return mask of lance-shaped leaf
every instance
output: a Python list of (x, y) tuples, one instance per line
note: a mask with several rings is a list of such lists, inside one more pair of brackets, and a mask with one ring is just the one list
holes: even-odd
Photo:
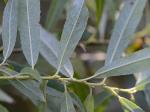
[(4, 50), (3, 49), (4, 61), (3, 61), (4, 63), (9, 56), (10, 56), (15, 45), (17, 33), (17, 15), (18, 1), (16, 0), (9, 0), (7, 3), (6, 7), (5, 8), (3, 18), (2, 33), (3, 46)]
[(48, 87), (47, 88), (47, 111), (45, 112), (60, 112), (61, 108), (61, 103), (64, 102), (63, 95), (63, 93), (52, 88)]
[(124, 6), (122, 10), (115, 26), (113, 32), (108, 49), (105, 65), (112, 63), (115, 59), (120, 58), (122, 53), (123, 53), (124, 49), (126, 48), (130, 41), (131, 40), (127, 38), (132, 35), (135, 31), (142, 16), (144, 7), (147, 0), (126, 0)]
[(150, 63), (149, 59), (150, 61), (150, 48), (145, 48), (147, 49), (144, 49), (133, 54), (127, 57), (125, 57), (121, 59), (119, 59), (113, 62), (113, 63), (98, 70), (92, 77), (99, 77), (101, 78), (113, 76), (127, 75), (129, 74), (141, 72), (147, 70), (149, 70)]
[(94, 112), (94, 98), (92, 94), (90, 93), (87, 97), (84, 103), (86, 110), (86, 112)]
[(145, 99), (148, 105), (149, 108), (150, 106), (150, 70), (142, 72), (141, 72), (137, 74), (135, 74), (137, 80), (136, 81), (136, 86), (135, 87), (137, 91), (142, 91), (143, 90), (145, 95)]
[[(50, 64), (54, 67), (57, 68), (58, 66), (58, 60), (59, 62), (58, 55), (59, 47), (59, 43), (55, 36), (56, 35), (54, 35), (50, 33), (49, 33), (41, 27), (40, 29), (40, 33), (41, 37), (40, 35), (41, 43), (40, 52), (41, 54), (48, 62)], [(73, 68), (71, 63), (68, 58), (66, 65), (65, 63), (60, 70), (60, 72), (66, 76), (68, 76), (68, 77), (73, 75)]]
[(2, 105), (0, 105), (0, 112), (9, 112), (6, 107), (5, 107)]
[(28, 62), (32, 67), (33, 68), (37, 61), (39, 53), (40, 36), (40, 29), (39, 25), (40, 15), (40, 0), (19, 0), (19, 18), (19, 27), (21, 42), (22, 47), (24, 55), (25, 55), (26, 59)]
[(50, 8), (48, 12), (46, 21), (45, 25), (46, 29), (51, 30), (49, 31), (53, 31), (54, 28), (61, 16), (63, 11), (65, 8), (65, 6), (68, 0), (52, 0), (51, 3)]
[[(40, 84), (35, 81), (31, 80), (24, 81), (16, 80), (8, 80), (13, 86), (28, 98), (36, 105), (40, 103), (38, 102), (45, 102), (45, 99), (43, 94), (40, 89)], [(0, 67), (0, 72), (4, 73), (3, 74), (3, 75), (10, 76), (10, 77), (18, 74), (17, 72), (10, 69), (6, 67), (2, 67), (1, 69)]]
[(66, 83), (65, 86), (65, 90), (63, 98), (64, 98), (63, 102), (61, 104), (61, 112), (76, 112), (73, 104), (73, 101), (70, 95), (67, 90)]
[(123, 97), (119, 97), (119, 100), (123, 107), (127, 109), (128, 111), (133, 112), (144, 112), (144, 110), (142, 109), (134, 103), (127, 99)]
[(84, 31), (85, 30), (88, 18), (88, 11), (84, 4), (84, 0), (73, 0), (70, 7), (69, 8), (67, 14), (67, 18), (65, 23), (64, 28), (61, 39), (60, 44), (59, 60), (58, 73), (60, 70), (61, 66), (65, 64), (70, 56), (71, 56), (77, 44), (81, 38)]
[(13, 103), (14, 101), (14, 99), (2, 90), (0, 88), (0, 101), (8, 103)]

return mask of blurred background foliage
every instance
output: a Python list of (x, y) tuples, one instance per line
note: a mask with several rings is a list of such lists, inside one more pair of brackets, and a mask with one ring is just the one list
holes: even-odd
[[(115, 23), (119, 15), (121, 9), (123, 5), (123, 0), (86, 0), (86, 4), (89, 10), (90, 14), (87, 27), (71, 59), (75, 72), (75, 77), (80, 78), (89, 76), (95, 72), (99, 67), (103, 66), (106, 54), (106, 52), (112, 30)], [(71, 83), (69, 86), (69, 91), (76, 94), (80, 98), (82, 103), (85, 104), (86, 109), (86, 100), (90, 100), (90, 102), (95, 104), (94, 107), (94, 112), (123, 112), (122, 108), (116, 99), (107, 91), (100, 88), (95, 88), (92, 93), (94, 97), (87, 99), (90, 91), (88, 86), (78, 83)], [(58, 39), (60, 39), (60, 37), (66, 17), (66, 12), (68, 0), (41, 0), (41, 22), (40, 20), (41, 25), (49, 31), (56, 34)], [(14, 88), (6, 83), (8, 82), (1, 81), (0, 84), (3, 91), (8, 95), (4, 97), (11, 98), (6, 101), (1, 100), (3, 94), (0, 93), (0, 98), (1, 104), (5, 105), (11, 112), (37, 112), (36, 108), (31, 102), (31, 101), (26, 98)], [(146, 5), (143, 16), (136, 33), (128, 38), (134, 38), (134, 42), (133, 40), (125, 51), (129, 54), (141, 49), (147, 46), (150, 46), (150, 0)], [(135, 78), (132, 76), (122, 76), (120, 77), (112, 77), (107, 80), (108, 85), (124, 88), (132, 87), (135, 83)], [(20, 44), (18, 40), (15, 49), (8, 61), (12, 64), (15, 69), (19, 71), (21, 66), (22, 67), (27, 65), (25, 59), (23, 55), (20, 51)], [(53, 74), (56, 70), (51, 66), (40, 56), (36, 68), (42, 73)], [(143, 92), (139, 92), (135, 94), (136, 102), (143, 108), (148, 112), (150, 111), (150, 110), (145, 102), (145, 98)], [(64, 88), (61, 84), (56, 81), (49, 81), (48, 86), (58, 91), (62, 92)], [(1, 34), (2, 17), (4, 8), (6, 4), (5, 4), (4, 0), (0, 0), (0, 32)], [(50, 102), (57, 105), (58, 100), (51, 96), (48, 96), (53, 100)], [(0, 55), (2, 58), (2, 48), (0, 48)], [(123, 93), (123, 96), (129, 98), (131, 97)], [(0, 43), (2, 47), (2, 42), (0, 42)]]

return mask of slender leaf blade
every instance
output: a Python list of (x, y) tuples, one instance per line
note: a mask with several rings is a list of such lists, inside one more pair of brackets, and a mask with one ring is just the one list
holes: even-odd
[(7, 4), (4, 11), (3, 20), (2, 30), (2, 34), (3, 48), (4, 48), (3, 51), (4, 61), (3, 61), (4, 63), (9, 56), (10, 56), (15, 45), (17, 33), (17, 18), (18, 14), (17, 16), (18, 9), (17, 11), (18, 7), (18, 1), (16, 0), (9, 0), (7, 3)]
[(2, 105), (0, 105), (0, 112), (9, 112), (6, 107), (5, 107)]
[(86, 112), (94, 112), (94, 97), (90, 94), (89, 94), (86, 99), (84, 103), (86, 110)]
[[(50, 64), (54, 67), (57, 68), (58, 66), (58, 60), (59, 62), (58, 55), (59, 47), (59, 43), (54, 34), (48, 32), (41, 27), (40, 30), (41, 33), (39, 34), (41, 35), (40, 38), (41, 40), (40, 53), (48, 62)], [(60, 70), (61, 73), (68, 77), (73, 75), (73, 68), (71, 62), (70, 63), (69, 58), (66, 63), (67, 64), (64, 64)]]
[(64, 95), (64, 102), (62, 102), (61, 107), (61, 112), (76, 112), (73, 104), (72, 99), (69, 93), (67, 92), (65, 92)]
[[(10, 83), (11, 84), (18, 90), (28, 98), (36, 105), (37, 105), (41, 102), (45, 102), (45, 99), (43, 94), (40, 89), (40, 84), (35, 81), (31, 80), (26, 81), (24, 80), (25, 81), (15, 80), (8, 80)], [(6, 67), (2, 67), (1, 69), (0, 67), (0, 72), (4, 73), (3, 74), (3, 75), (10, 76), (10, 77), (18, 74), (17, 72), (10, 69)]]
[(0, 88), (0, 101), (8, 103), (13, 103), (14, 101), (14, 99), (2, 90)]
[(60, 16), (61, 16), (66, 4), (68, 0), (52, 0), (51, 2), (50, 9), (48, 11), (47, 17), (45, 25), (46, 29), (50, 30), (51, 31), (52, 31), (60, 18)]
[(40, 0), (21, 0), (17, 1), (19, 2), (19, 27), (21, 42), (22, 47), (24, 55), (25, 55), (26, 59), (28, 62), (32, 67), (33, 68), (37, 61), (39, 53), (40, 36), (40, 29), (39, 25), (40, 15)]
[(64, 28), (61, 39), (60, 44), (59, 60), (58, 71), (59, 73), (60, 67), (61, 69), (62, 65), (64, 65), (73, 52), (77, 44), (81, 38), (82, 35), (86, 27), (87, 22), (88, 18), (88, 11), (84, 4), (84, 0), (73, 0), (71, 4), (71, 5), (68, 10), (67, 17), (64, 27)]
[(141, 72), (137, 74), (135, 74), (137, 80), (136, 81), (136, 86), (135, 87), (137, 91), (144, 91), (145, 97), (145, 99), (148, 105), (149, 108), (150, 106), (150, 70), (146, 70), (148, 71)]
[(33, 70), (33, 69), (29, 67), (26, 67), (22, 69), (21, 72), (23, 74), (29, 75), (33, 78), (40, 82), (42, 82), (42, 80), (40, 74), (37, 70)]
[(123, 97), (120, 97), (119, 100), (122, 105), (123, 106), (128, 110), (131, 112), (144, 112), (144, 110), (142, 109), (134, 103), (127, 99)]
[(107, 53), (106, 61), (105, 63), (106, 65), (111, 63), (116, 59), (120, 58), (125, 48), (126, 48), (130, 41), (129, 41), (128, 37), (132, 35), (135, 31), (143, 14), (143, 10), (145, 6), (145, 4), (147, 0), (129, 0), (125, 1), (125, 4), (121, 12), (116, 24), (114, 28), (113, 34), (112, 34), (110, 42)]
[(134, 73), (143, 72), (141, 71), (149, 70), (150, 63), (149, 58), (150, 60), (150, 50), (149, 48), (145, 48), (145, 49), (139, 51), (127, 57), (122, 58), (115, 61), (113, 63), (98, 70), (92, 77), (97, 77), (101, 78), (113, 76), (128, 75)]

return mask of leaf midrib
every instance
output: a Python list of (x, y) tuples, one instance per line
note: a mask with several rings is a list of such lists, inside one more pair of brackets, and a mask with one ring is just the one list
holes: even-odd
[(116, 44), (115, 49), (114, 47), (114, 52), (112, 52), (112, 55), (110, 59), (109, 63), (112, 63), (113, 60), (117, 49), (120, 42), (123, 36), (124, 32), (126, 29), (126, 28), (130, 21), (129, 21), (131, 17), (132, 19), (132, 14), (133, 14), (138, 2), (137, 1), (139, 0), (136, 0), (134, 5), (132, 9), (134, 10), (131, 10), (131, 12), (128, 17), (127, 22), (124, 26), (122, 31), (121, 32), (117, 43)]
[(81, 8), (79, 10), (78, 16), (76, 20), (74, 25), (73, 26), (72, 30), (70, 34), (67, 42), (64, 48), (60, 61), (58, 68), (58, 70), (59, 72), (62, 65), (63, 58), (65, 54), (67, 47), (71, 38), (74, 31), (75, 27), (76, 26), (80, 16), (80, 14), (82, 10), (84, 2), (84, 0), (83, 0)]
[(30, 29), (31, 31), (30, 23), (29, 19), (30, 21), (29, 12), (28, 0), (26, 0), (27, 10), (27, 20), (28, 26), (29, 38), (29, 42), (30, 52), (31, 58), (30, 56), (31, 60), (31, 65), (33, 70), (34, 68), (33, 56), (32, 51), (33, 53), (32, 48), (31, 36), (31, 32)]
[(119, 66), (119, 65), (115, 67), (109, 68), (101, 72), (97, 73), (94, 75), (92, 76), (94, 77), (99, 76), (97, 75), (103, 74), (110, 71), (121, 67), (130, 65), (130, 64), (138, 62), (149, 59), (150, 57), (149, 56), (147, 57), (141, 58), (137, 60), (131, 61), (127, 63), (123, 64)]
[(8, 48), (6, 52), (6, 54), (4, 58), (3, 63), (6, 61), (8, 54), (8, 53), (10, 49), (10, 45), (11, 41), (10, 41), (12, 37), (11, 34), (11, 22), (12, 18), (11, 18), (13, 6), (13, 1), (15, 0), (12, 0), (10, 9), (9, 18), (9, 29), (8, 27), (9, 35), (8, 33), (9, 37), (8, 44)]

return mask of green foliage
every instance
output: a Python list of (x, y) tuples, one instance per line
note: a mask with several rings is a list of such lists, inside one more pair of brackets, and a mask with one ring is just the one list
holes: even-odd
[(19, 8), (18, 13), (18, 26), (20, 34), (20, 38), (23, 51), (24, 54), (28, 62), (32, 67), (33, 68), (37, 61), (39, 53), (40, 36), (40, 30), (39, 26), (40, 16), (40, 0), (32, 0), (34, 1), (28, 0), (19, 0), (18, 3)]
[(120, 97), (119, 100), (122, 105), (128, 110), (132, 112), (144, 112), (141, 108), (134, 103), (123, 97)]
[(18, 5), (18, 1), (16, 0), (9, 0), (5, 8), (3, 18), (2, 36), (4, 50), (3, 51), (4, 59), (3, 64), (9, 56), (10, 56), (15, 45), (17, 32), (17, 19), (18, 13), (17, 15), (18, 11), (17, 13)]
[(0, 105), (0, 112), (8, 112), (8, 111), (4, 106)]
[[(9, 91), (5, 93), (6, 86), (12, 85), (21, 95), (23, 100), (29, 99), (35, 107), (37, 112), (102, 112), (109, 108), (109, 101), (116, 97), (122, 106), (125, 112), (145, 112), (136, 103), (125, 98), (121, 93), (125, 93), (131, 96), (131, 100), (135, 99), (133, 94), (139, 91), (144, 91), (146, 98), (147, 104), (150, 105), (150, 87), (149, 89), (150, 82), (149, 78), (150, 58), (150, 48), (142, 47), (143, 49), (129, 55), (124, 52), (127, 46), (134, 40), (128, 37), (133, 36), (138, 26), (143, 15), (143, 13), (147, 0), (131, 0), (123, 1), (123, 7), (120, 12), (119, 16), (114, 27), (108, 47), (106, 60), (103, 66), (90, 76), (88, 73), (92, 73), (90, 69), (89, 64), (93, 63), (93, 60), (99, 60), (102, 56), (102, 52), (97, 56), (95, 52), (87, 47), (90, 41), (94, 42), (97, 35), (97, 27), (99, 24), (103, 10), (106, 4), (104, 0), (96, 0), (93, 2), (87, 1), (87, 4), (94, 3), (96, 4), (95, 10), (89, 11), (85, 4), (85, 0), (52, 0), (50, 6), (45, 24), (45, 28), (43, 27), (40, 17), (41, 12), (40, 10), (42, 5), (40, 0), (8, 0), (4, 9), (2, 25), (2, 41), (3, 45), (2, 47), (4, 59), (1, 60), (0, 69), (0, 85), (3, 89), (0, 89), (0, 102), (14, 103), (17, 98), (9, 96)], [(124, 89), (117, 87), (113, 87), (111, 83), (107, 82), (107, 78), (114, 76), (121, 76), (124, 75), (135, 75), (136, 79), (136, 84), (130, 88)], [(19, 64), (24, 59), (11, 61), (7, 61), (13, 52), (18, 52), (15, 45), (19, 43), (20, 42), (21, 49), (27, 62), (31, 67), (26, 64), (22, 66)], [(80, 58), (79, 60), (89, 60), (83, 62), (83, 65), (87, 67), (87, 73), (85, 75), (72, 68), (80, 65), (72, 65), (73, 58)], [(55, 73), (51, 74), (52, 69), (45, 65), (44, 65), (39, 69), (35, 69), (37, 63), (43, 62), (43, 60), (55, 68)], [(54, 29), (59, 22), (61, 28), (64, 23), (64, 27), (62, 30), (62, 34), (59, 32), (54, 32)], [(82, 42), (81, 38), (85, 36), (83, 32), (90, 33), (89, 41)], [(0, 112), (8, 112), (4, 106), (0, 105)], [(74, 48), (81, 48), (86, 52), (78, 55), (79, 50)], [(93, 17), (91, 12), (94, 11), (96, 23), (93, 23)], [(66, 15), (61, 22), (60, 22), (62, 16), (66, 8)], [(57, 41), (57, 33), (61, 34), (61, 39)], [(46, 68), (49, 73), (40, 70)], [(77, 78), (75, 77), (75, 73), (81, 75)], [(84, 77), (89, 76), (89, 77), (82, 79), (79, 77)], [(100, 42), (100, 49), (103, 47)], [(88, 51), (92, 51), (92, 54), (89, 54)], [(17, 37), (21, 37), (19, 41)], [(5, 82), (2, 85), (2, 80)], [(8, 110), (11, 109), (8, 105)], [(97, 24), (95, 28), (93, 26)], [(15, 56), (19, 59), (19, 56)], [(62, 21), (66, 20), (65, 23)], [(48, 31), (53, 31), (52, 33)]]

